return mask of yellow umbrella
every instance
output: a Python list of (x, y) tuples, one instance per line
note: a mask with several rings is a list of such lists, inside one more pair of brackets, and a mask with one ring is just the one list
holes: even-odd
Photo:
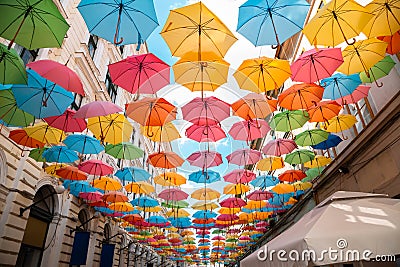
[(246, 206), (244, 206), (244, 208), (249, 209), (260, 209), (264, 207), (266, 207), (266, 202), (264, 201), (254, 201), (252, 200), (247, 202)]
[(386, 53), (387, 43), (379, 40), (375, 38), (370, 38), (370, 39), (359, 41), (355, 43), (346, 47), (342, 52), (344, 63), (336, 70), (348, 75), (360, 72), (365, 71), (369, 78), (369, 74), (368, 70), (378, 62), (384, 58)]
[(219, 207), (219, 205), (213, 202), (209, 202), (199, 201), (195, 203), (194, 203), (191, 207), (196, 210), (211, 210), (215, 209)]
[(32, 138), (35, 139), (40, 142), (47, 144), (57, 144), (61, 142), (61, 141), (65, 139), (65, 134), (63, 131), (56, 128), (49, 126), (47, 123), (41, 122), (33, 126), (25, 127), (24, 129), (27, 135)]
[(271, 191), (276, 192), (274, 193), (280, 194), (291, 193), (296, 191), (296, 189), (293, 185), (289, 184), (279, 183), (281, 184), (278, 184), (271, 189)]
[(393, 35), (400, 30), (400, 5), (398, 0), (374, 0), (365, 7), (368, 12), (375, 16), (367, 23), (363, 29), (363, 33), (365, 33), (368, 37), (389, 36)]
[(190, 230), (185, 230), (181, 232), (182, 237), (183, 236), (194, 235), (194, 232)]
[(282, 158), (280, 157), (275, 156), (271, 156), (261, 160), (257, 163), (256, 168), (261, 171), (271, 171), (283, 168), (284, 166), (284, 162)]
[(122, 184), (117, 180), (106, 176), (102, 176), (104, 177), (101, 177), (92, 181), (91, 183), (93, 187), (103, 190), (108, 191), (106, 190), (111, 190), (116, 191), (121, 189), (122, 188)]
[(163, 209), (159, 206), (156, 206), (152, 207), (138, 207), (138, 210), (141, 210), (145, 212), (154, 212), (156, 213), (161, 211)]
[(142, 181), (138, 181), (140, 182), (133, 182), (126, 185), (123, 187), (125, 188), (127, 192), (137, 194), (148, 194), (154, 192), (155, 192), (155, 188), (150, 184), (146, 182)]
[(131, 203), (127, 202), (116, 202), (109, 205), (110, 210), (111, 209), (120, 212), (129, 212), (134, 210), (134, 208)]
[(350, 128), (358, 121), (354, 115), (346, 114), (342, 114), (332, 118), (326, 123), (324, 125), (326, 131), (330, 132), (334, 132), (336, 133), (341, 132)]
[(218, 212), (221, 214), (235, 214), (240, 212), (241, 210), (241, 208), (233, 208), (221, 207)]
[(154, 178), (154, 183), (164, 186), (178, 186), (184, 184), (186, 184), (186, 178), (183, 176), (177, 173), (173, 172), (166, 172), (164, 173), (159, 175), (155, 177)]
[(167, 236), (168, 239), (177, 238), (181, 238), (181, 236), (177, 233), (169, 233)]
[(55, 177), (60, 178), (62, 178), (56, 174), (56, 172), (57, 170), (65, 167), (69, 165), (62, 163), (58, 163), (45, 167), (44, 171), (48, 174)]
[(178, 131), (174, 125), (173, 123), (169, 122), (161, 126), (141, 126), (140, 128), (141, 134), (145, 136), (151, 140), (155, 142), (169, 142), (177, 139), (181, 137)]
[(304, 167), (311, 168), (317, 168), (327, 165), (331, 163), (332, 159), (321, 155), (316, 155), (314, 159), (311, 161), (304, 163)]
[(225, 245), (226, 244), (222, 241), (215, 241), (211, 244), (214, 246), (220, 247)]
[(250, 191), (250, 187), (244, 184), (240, 184), (240, 183), (238, 184), (229, 184), (224, 187), (223, 193), (226, 194), (233, 194), (233, 195), (246, 193), (246, 192)]
[(186, 54), (177, 62), (172, 67), (174, 72), (175, 82), (180, 84), (192, 91), (214, 91), (221, 85), (227, 82), (227, 78), (229, 67), (229, 63), (211, 52), (205, 52), (201, 53), (201, 61), (198, 61), (198, 53), (190, 52)]
[(270, 212), (264, 212), (256, 211), (258, 212), (254, 212), (254, 218), (257, 220), (264, 220), (268, 219), (268, 217), (274, 213)]
[(94, 117), (88, 119), (87, 128), (92, 131), (96, 138), (103, 142), (107, 142), (113, 144), (117, 144), (122, 142), (126, 142), (130, 141), (132, 135), (133, 127), (131, 124), (123, 114), (110, 114), (110, 115)]
[(241, 89), (247, 90), (258, 93), (265, 93), (270, 90), (274, 90), (280, 87), (291, 75), (290, 63), (286, 60), (275, 59), (264, 57), (257, 58), (244, 60), (237, 70), (233, 75)]
[(185, 236), (183, 239), (183, 241), (193, 241), (196, 239), (193, 237), (189, 236)]
[(348, 39), (358, 36), (362, 32), (363, 28), (373, 16), (368, 10), (353, 0), (333, 0), (318, 10), (317, 14), (307, 23), (303, 29), (303, 32), (311, 44), (329, 46), (333, 47), (345, 41), (349, 44)]
[(293, 183), (293, 187), (294, 186), (296, 190), (304, 190), (308, 189), (312, 187), (312, 183), (308, 182), (303, 182), (299, 181), (295, 183)]
[(171, 232), (178, 232), (179, 230), (180, 229), (173, 227), (171, 227), (167, 229)]
[(173, 217), (177, 218), (188, 217), (191, 215), (184, 209), (173, 209), (169, 211), (166, 214), (167, 217)]
[(254, 213), (242, 213), (240, 214), (239, 215), (239, 220), (242, 221), (250, 222), (254, 221), (255, 217), (254, 219)]
[(210, 188), (200, 188), (202, 189), (195, 190), (191, 195), (192, 198), (199, 200), (203, 200), (207, 201), (212, 200), (219, 198), (221, 194), (217, 191)]
[(171, 51), (172, 55), (180, 57), (184, 56), (186, 53), (194, 51), (198, 53), (198, 60), (201, 61), (201, 56), (202, 52), (211, 52), (222, 58), (237, 39), (225, 24), (207, 8), (201, 1), (187, 6), (170, 11), (170, 13), (160, 34), (165, 40)]
[(287, 205), (293, 205), (297, 203), (299, 201), (297, 200), (292, 197), (288, 198), (290, 199), (284, 204)]

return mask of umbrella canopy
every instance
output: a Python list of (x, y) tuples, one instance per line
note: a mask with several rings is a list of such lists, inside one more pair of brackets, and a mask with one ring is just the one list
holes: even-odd
[(108, 190), (115, 191), (120, 190), (122, 187), (121, 183), (117, 180), (106, 176), (104, 176), (97, 179), (94, 179), (91, 183), (91, 185), (95, 188), (97, 188), (106, 191), (110, 191)]
[[(194, 191), (191, 195), (192, 198), (199, 200), (207, 201), (216, 199), (220, 197), (221, 195), (219, 192), (213, 189), (209, 188), (202, 188)], [(206, 205), (203, 207), (206, 207), (208, 203), (204, 202), (202, 203)]]
[(361, 80), (359, 74), (353, 74), (348, 76), (344, 74), (340, 73), (336, 73), (330, 77), (322, 80), (321, 81), (322, 86), (325, 88), (323, 96), (324, 99), (329, 99), (334, 100), (345, 96), (350, 94), (361, 84)]
[(275, 186), (279, 181), (276, 177), (268, 175), (263, 175), (259, 176), (254, 180), (249, 183), (255, 187), (266, 188), (266, 187)]
[(141, 196), (131, 201), (131, 203), (133, 206), (144, 207), (152, 207), (159, 206), (159, 205), (158, 201), (150, 197), (146, 196)]
[(40, 76), (39, 74), (32, 70), (28, 69), (27, 71), (28, 79), (27, 85), (13, 85), (12, 88), (18, 107), (38, 118), (44, 118), (63, 114), (65, 110), (69, 107), (73, 100), (73, 96), (72, 94), (56, 84)]
[(345, 41), (351, 44), (348, 39), (358, 36), (370, 19), (374, 16), (370, 13), (362, 6), (353, 0), (333, 0), (319, 9), (317, 13), (304, 27), (303, 32), (311, 44), (315, 44), (334, 47)]
[[(77, 167), (71, 166), (66, 166), (56, 170), (56, 174), (60, 177), (64, 179), (71, 180), (86, 180), (88, 175), (84, 172), (79, 170)], [(100, 200), (94, 199), (94, 201), (98, 201)]]
[(130, 56), (123, 60), (109, 65), (108, 68), (113, 83), (121, 87), (131, 93), (136, 93), (153, 94), (170, 83), (170, 66), (151, 53), (146, 54)]
[(258, 118), (266, 118), (270, 113), (274, 111), (271, 108), (265, 95), (255, 93), (251, 93), (236, 101), (231, 105), (233, 112), (233, 114), (247, 120)]
[(178, 167), (182, 165), (184, 161), (179, 155), (173, 152), (157, 152), (159, 153), (154, 153), (149, 155), (148, 157), (148, 161), (151, 165), (155, 167), (169, 169)]
[(238, 183), (240, 184), (229, 184), (224, 187), (223, 192), (225, 194), (229, 194), (234, 195), (243, 194), (249, 191), (250, 191), (250, 187), (244, 184)]
[(282, 158), (280, 157), (275, 156), (271, 156), (260, 160), (257, 164), (256, 168), (261, 171), (271, 171), (283, 168), (285, 166)]
[(291, 72), (289, 62), (286, 60), (275, 59), (264, 57), (257, 58), (244, 60), (237, 70), (233, 75), (241, 89), (248, 90), (257, 93), (265, 93), (270, 90), (276, 90), (291, 76)]
[(297, 148), (297, 144), (292, 140), (290, 139), (286, 139), (278, 138), (268, 142), (263, 148), (262, 151), (265, 155), (279, 156), (290, 153), (291, 152), (295, 149)]
[(327, 140), (329, 133), (321, 129), (312, 129), (310, 130), (306, 130), (299, 134), (295, 136), (295, 141), (297, 145), (302, 146), (311, 146), (316, 145), (322, 142)]
[(320, 149), (325, 150), (330, 148), (335, 147), (341, 142), (344, 141), (338, 136), (330, 133), (328, 136), (328, 139), (316, 145), (312, 146), (315, 149)]
[(194, 51), (198, 53), (198, 60), (202, 61), (201, 56), (202, 52), (212, 52), (222, 59), (230, 48), (237, 39), (234, 35), (215, 14), (212, 13), (201, 1), (184, 7), (172, 10), (171, 11), (161, 32), (161, 35), (165, 40), (171, 51), (172, 55), (180, 57), (184, 56), (186, 53)]
[(89, 118), (88, 121), (87, 128), (92, 131), (96, 138), (103, 142), (107, 142), (114, 145), (122, 142), (126, 142), (130, 141), (132, 135), (133, 127), (126, 117), (122, 114), (111, 114), (109, 115)]
[(116, 203), (111, 203), (108, 208), (115, 211), (120, 212), (130, 212), (134, 210), (134, 208), (131, 203), (127, 202), (114, 202)]
[(109, 144), (105, 146), (105, 153), (106, 153), (118, 159), (131, 160), (143, 157), (144, 153), (143, 150), (129, 142), (124, 142), (113, 145), (114, 144)]
[(65, 132), (81, 132), (86, 129), (87, 125), (86, 121), (84, 119), (80, 118), (74, 118), (76, 111), (67, 108), (63, 114), (57, 116), (53, 116), (45, 118), (44, 119), (49, 125), (53, 127), (61, 130)]
[(137, 194), (149, 194), (153, 192), (155, 192), (155, 188), (150, 183), (143, 181), (139, 181), (137, 182), (133, 182), (126, 185), (123, 187), (125, 188), (127, 192)]
[(291, 69), (292, 73), (291, 79), (294, 81), (308, 83), (312, 83), (331, 76), (343, 62), (342, 52), (340, 48), (315, 48), (305, 52), (298, 57), (291, 65)]
[(45, 146), (45, 143), (43, 143), (31, 137), (29, 137), (24, 129), (11, 130), (8, 137), (16, 143), (25, 147), (36, 148), (41, 148)]
[(277, 1), (271, 0), (264, 1), (258, 0), (249, 0), (239, 7), (239, 13), (237, 31), (245, 37), (256, 46), (269, 45), (280, 45), (289, 38), (301, 30), (307, 15), (310, 6), (305, 0), (296, 0), (292, 1), (282, 0)]
[(141, 168), (131, 166), (129, 167), (125, 167), (118, 170), (115, 174), (116, 178), (117, 177), (125, 183), (126, 181), (135, 182), (141, 181), (145, 181), (149, 179), (151, 175), (145, 170)]
[(6, 86), (0, 85), (0, 102), (2, 103), (0, 106), (0, 120), (8, 125), (12, 126), (16, 126), (25, 127), (32, 123), (35, 119), (34, 116), (24, 111), (17, 106), (17, 102), (11, 89), (11, 85)]
[(362, 99), (369, 96), (368, 95), (369, 91), (371, 88), (370, 86), (360, 85), (350, 94), (338, 99), (336, 99), (336, 102), (340, 105), (350, 104), (354, 104), (361, 100)]
[(211, 151), (207, 150), (205, 151), (200, 151), (192, 153), (186, 160), (188, 161), (190, 165), (200, 167), (204, 169), (215, 166), (219, 166), (223, 162), (222, 159), (222, 155), (215, 151)]
[(304, 167), (311, 168), (319, 168), (327, 165), (331, 163), (332, 159), (321, 155), (316, 155), (314, 159), (311, 161), (304, 164)]
[(387, 36), (383, 36), (377, 37), (378, 39), (388, 43), (388, 45), (386, 51), (389, 54), (393, 55), (398, 53), (399, 51), (400, 53), (400, 31), (398, 31), (392, 35)]
[(255, 179), (256, 178), (256, 174), (254, 172), (244, 169), (236, 169), (224, 175), (223, 177), (226, 182), (235, 183), (233, 184), (243, 183), (247, 183)]
[(168, 142), (181, 138), (180, 134), (176, 128), (173, 123), (169, 122), (165, 124), (160, 126), (141, 126), (140, 129), (141, 134), (145, 136), (151, 140), (155, 142)]
[(85, 97), (85, 92), (83, 88), (82, 82), (80, 80), (79, 76), (73, 71), (65, 65), (59, 63), (55, 61), (49, 60), (38, 60), (40, 61), (35, 61), (28, 64), (27, 63), (27, 67), (35, 71), (44, 78), (49, 80), (60, 86), (68, 91), (79, 94)]
[(28, 136), (33, 138), (43, 143), (48, 144), (57, 144), (62, 141), (65, 137), (65, 136), (64, 132), (60, 130), (50, 126), (46, 123), (42, 122), (38, 123), (33, 126), (31, 126), (24, 128)]
[(233, 124), (229, 131), (229, 133), (232, 137), (232, 138), (236, 140), (251, 141), (256, 139), (265, 137), (270, 130), (270, 128), (268, 124), (265, 120), (257, 119), (251, 119), (253, 120), (244, 121), (240, 121)]
[(388, 54), (387, 56), (378, 62), (366, 71), (361, 72), (360, 75), (361, 81), (364, 83), (371, 83), (379, 79), (388, 75), (395, 65), (396, 64), (393, 60)]
[(63, 142), (67, 147), (78, 152), (78, 153), (85, 154), (97, 154), (104, 150), (104, 148), (100, 143), (100, 141), (90, 136), (82, 134), (75, 134), (67, 136), (67, 137)]
[(32, 149), (29, 153), (29, 157), (37, 161), (38, 162), (43, 162), (47, 161), (42, 157), (43, 152), (47, 150), (49, 148), (47, 147), (40, 147), (42, 148), (38, 148)]
[(1, 13), (5, 15), (0, 20), (0, 36), (10, 40), (9, 48), (15, 42), (25, 47), (30, 50), (49, 47), (61, 47), (65, 35), (69, 27), (69, 25), (59, 11), (53, 1), (49, 0), (38, 1), (34, 0), (19, 1), (17, 2), (13, 0), (4, 0), (1, 4)]
[(309, 119), (309, 114), (305, 111), (298, 110), (294, 110), (292, 111), (288, 110), (275, 114), (272, 118), (270, 124), (271, 128), (277, 131), (287, 132), (303, 127), (303, 126)]
[(189, 175), (189, 180), (196, 183), (212, 183), (221, 180), (221, 177), (219, 173), (214, 171), (208, 170), (202, 170), (200, 171), (194, 172)]
[(324, 126), (328, 132), (332, 132), (336, 133), (341, 132), (350, 128), (358, 121), (354, 115), (346, 114), (341, 114), (329, 120)]
[(46, 162), (70, 163), (71, 163), (79, 159), (79, 158), (75, 151), (71, 150), (64, 146), (53, 146), (43, 152), (42, 157), (46, 159)]
[(128, 201), (128, 197), (123, 193), (122, 192), (114, 191), (115, 192), (111, 192), (105, 193), (102, 198), (102, 199), (107, 202), (114, 202), (112, 203), (119, 202), (126, 202)]
[(226, 157), (229, 163), (234, 164), (241, 166), (243, 166), (257, 163), (262, 157), (262, 155), (260, 151), (249, 149), (238, 149), (233, 152), (227, 156)]
[(371, 2), (365, 7), (368, 12), (375, 16), (367, 23), (363, 29), (363, 33), (365, 33), (368, 37), (387, 36), (393, 35), (400, 30), (400, 25), (399, 21), (400, 15), (400, 11), (398, 2), (394, 0), (376, 0)]
[(309, 150), (303, 149), (298, 149), (285, 156), (285, 162), (289, 163), (290, 164), (301, 164), (312, 160), (316, 157), (315, 156), (314, 152)]
[(175, 188), (171, 188), (173, 189), (166, 189), (159, 193), (158, 196), (160, 198), (168, 201), (172, 200), (173, 201), (178, 201), (182, 200), (187, 199), (189, 195), (183, 191), (179, 189)]
[(97, 192), (98, 191), (94, 192), (83, 192), (79, 193), (79, 198), (80, 198), (84, 199), (91, 203), (94, 203), (102, 201), (103, 194), (101, 192)]
[(291, 183), (302, 180), (302, 179), (306, 177), (306, 175), (303, 171), (299, 170), (287, 170), (278, 176), (278, 179), (283, 182), (287, 182)]
[(310, 119), (308, 120), (311, 122), (325, 122), (334, 117), (338, 115), (342, 108), (342, 106), (336, 101), (332, 100), (330, 101), (322, 101), (309, 108), (308, 111)]
[(139, 1), (121, 0), (117, 1), (111, 0), (104, 0), (100, 1), (90, 0), (84, 0), (79, 3), (78, 8), (87, 25), (88, 28), (91, 33), (101, 37), (112, 43), (118, 45), (133, 44), (138, 43), (139, 45), (145, 41), (158, 25), (157, 17), (154, 7), (153, 1)]
[(193, 124), (193, 125), (186, 129), (186, 133), (185, 133), (187, 137), (198, 142), (215, 142), (222, 139), (226, 137), (226, 135), (224, 131), (218, 124), (214, 125), (199, 125)]
[(289, 110), (308, 109), (317, 102), (321, 101), (324, 90), (324, 88), (318, 85), (312, 83), (306, 84), (308, 83), (302, 83), (300, 84), (295, 84), (290, 87), (281, 93), (278, 97), (278, 103), (280, 106)]
[(81, 107), (80, 108), (76, 113), (74, 117), (75, 118), (88, 118), (102, 116), (111, 115), (109, 114), (117, 113), (122, 111), (122, 108), (115, 104), (111, 102), (107, 101), (94, 101), (86, 104)]
[(4, 45), (0, 43), (0, 84), (27, 84), (27, 76), (25, 68), (24, 63), (20, 57), (15, 50), (11, 48), (9, 49)]
[(221, 207), (232, 208), (237, 208), (242, 207), (246, 205), (246, 203), (243, 199), (234, 197), (231, 197), (226, 199), (221, 202), (220, 203)]
[(80, 170), (92, 175), (97, 175), (102, 176), (110, 174), (112, 174), (114, 170), (114, 168), (108, 164), (100, 160), (92, 159), (79, 163), (78, 167)]
[(258, 190), (256, 190), (251, 193), (247, 195), (247, 199), (254, 200), (254, 201), (258, 201), (267, 200), (273, 197), (273, 193), (272, 193), (268, 191)]
[(181, 108), (184, 119), (197, 125), (214, 125), (230, 116), (230, 105), (227, 103), (213, 96), (204, 98), (198, 97), (195, 98)]
[(165, 172), (161, 174), (154, 177), (153, 182), (154, 180), (154, 183), (164, 186), (179, 186), (183, 184), (186, 184), (186, 178), (183, 176), (177, 173), (173, 172)]

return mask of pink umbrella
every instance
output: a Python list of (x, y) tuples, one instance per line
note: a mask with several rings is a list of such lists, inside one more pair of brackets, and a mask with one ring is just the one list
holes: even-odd
[(222, 139), (226, 137), (226, 135), (222, 128), (218, 125), (197, 125), (195, 124), (186, 129), (186, 136), (189, 138), (198, 142), (215, 142)]
[(160, 198), (169, 201), (178, 201), (183, 200), (188, 198), (188, 194), (181, 190), (176, 188), (171, 188), (173, 189), (166, 189), (159, 193), (158, 196)]
[(234, 123), (229, 131), (229, 133), (232, 137), (233, 139), (238, 140), (249, 141), (264, 137), (270, 130), (270, 128), (268, 124), (265, 120), (256, 119), (252, 119), (252, 120), (245, 121), (241, 121)]
[(186, 104), (182, 108), (183, 119), (184, 119), (198, 125), (213, 125), (217, 124), (223, 120), (230, 116), (230, 105), (227, 103), (213, 96), (212, 97), (202, 98), (198, 97)]
[(262, 158), (262, 155), (260, 151), (249, 149), (238, 149), (230, 154), (226, 157), (229, 163), (235, 164), (241, 166), (258, 163), (257, 162)]
[(78, 165), (79, 170), (80, 170), (92, 175), (98, 175), (102, 176), (110, 174), (112, 174), (114, 170), (114, 168), (106, 163), (100, 160), (91, 159), (83, 162)]
[(256, 227), (265, 227), (269, 225), (266, 221), (260, 221), (262, 222), (258, 222), (256, 225)]
[(248, 241), (252, 239), (248, 236), (241, 236), (239, 239), (239, 240)]
[(192, 153), (187, 159), (187, 161), (191, 164), (189, 165), (200, 167), (204, 169), (215, 166), (218, 166), (223, 163), (222, 159), (222, 155), (219, 153), (215, 151), (209, 151), (205, 150), (207, 151), (200, 151)]
[(230, 229), (226, 232), (229, 234), (235, 234), (240, 233), (240, 230), (238, 229)]
[(256, 190), (254, 191), (248, 195), (247, 194), (247, 199), (258, 201), (265, 200), (267, 200), (273, 197), (273, 193), (272, 193), (268, 191)]
[(76, 113), (74, 117), (75, 118), (88, 118), (100, 116), (105, 116), (110, 114), (117, 113), (122, 111), (122, 108), (117, 105), (107, 101), (93, 101), (81, 107)]
[(238, 208), (242, 207), (246, 205), (246, 203), (243, 199), (234, 197), (230, 197), (232, 198), (228, 198), (220, 202), (220, 206), (222, 207), (233, 208)]
[(267, 143), (262, 150), (262, 152), (266, 155), (279, 156), (290, 153), (296, 148), (297, 148), (297, 144), (291, 139), (284, 139), (278, 138)]
[(219, 215), (216, 219), (220, 221), (234, 221), (239, 219), (239, 217), (237, 215), (233, 214), (222, 214), (220, 215)]
[(76, 93), (85, 96), (85, 92), (84, 91), (83, 86), (77, 74), (66, 66), (68, 62), (64, 65), (54, 61), (50, 60), (40, 60), (27, 64), (27, 67), (33, 70), (43, 77), (59, 85), (68, 91)]
[(344, 97), (335, 100), (338, 104), (342, 105), (342, 106), (346, 104), (354, 104), (358, 102), (360, 100), (364, 98), (368, 97), (368, 94), (371, 87), (369, 86), (364, 85), (360, 85), (354, 90), (352, 94), (344, 96)]
[(304, 52), (291, 66), (292, 75), (291, 77), (293, 81), (303, 82), (310, 83), (315, 82), (324, 78), (330, 77), (343, 62), (342, 52), (340, 48), (317, 48), (319, 49), (314, 49)]
[(214, 240), (220, 240), (218, 241), (222, 240), (225, 240), (225, 237), (221, 236), (215, 236), (211, 239)]
[(61, 130), (65, 132), (81, 132), (86, 129), (87, 125), (86, 120), (82, 118), (74, 118), (76, 111), (69, 109), (68, 109), (61, 115), (57, 116), (53, 116), (45, 118), (44, 119), (49, 125), (53, 127)]
[(256, 174), (253, 172), (246, 169), (236, 169), (232, 171), (223, 176), (223, 177), (226, 182), (235, 183), (233, 184), (242, 183), (247, 183), (255, 179), (256, 178)]
[(92, 203), (98, 202), (102, 201), (103, 194), (101, 192), (97, 192), (97, 191), (95, 192), (81, 192), (79, 193), (79, 197), (88, 201)]

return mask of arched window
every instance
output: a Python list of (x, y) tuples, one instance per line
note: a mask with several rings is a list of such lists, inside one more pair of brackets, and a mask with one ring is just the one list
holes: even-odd
[(78, 215), (79, 225), (81, 225), (80, 229), (77, 229), (83, 231), (88, 231), (89, 228), (90, 230), (90, 222), (88, 222), (89, 216), (88, 217), (88, 212), (84, 209), (83, 209), (79, 211)]
[(104, 226), (104, 238), (107, 243), (108, 243), (111, 236), (111, 228), (109, 224), (110, 223), (106, 223)]

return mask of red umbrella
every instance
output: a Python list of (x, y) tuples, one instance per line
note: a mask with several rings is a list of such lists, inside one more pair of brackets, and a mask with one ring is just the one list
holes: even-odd
[(230, 197), (232, 198), (228, 198), (220, 202), (221, 207), (234, 208), (238, 208), (242, 207), (246, 205), (246, 203), (243, 199), (234, 197)]
[(219, 221), (234, 221), (239, 219), (239, 216), (238, 216), (234, 214), (223, 214), (219, 215), (216, 219)]
[(354, 104), (356, 103), (360, 100), (364, 98), (368, 97), (368, 94), (371, 87), (369, 86), (364, 85), (360, 85), (349, 95), (347, 95), (341, 98), (334, 100), (340, 105), (350, 104)]
[(16, 142), (16, 143), (25, 147), (36, 148), (40, 148), (45, 146), (45, 144), (31, 137), (29, 137), (24, 129), (18, 129), (10, 131), (9, 136), (9, 138)]
[(304, 52), (291, 66), (292, 75), (291, 77), (293, 81), (296, 81), (310, 83), (315, 82), (324, 78), (330, 77), (343, 62), (342, 52), (340, 48), (317, 48)]
[(222, 139), (226, 137), (226, 135), (222, 128), (218, 125), (197, 125), (195, 124), (186, 129), (186, 136), (189, 138), (198, 142), (215, 142)]
[[(192, 222), (196, 224), (208, 224), (216, 222), (214, 221), (216, 220), (211, 218), (207, 219), (203, 219), (197, 218), (198, 219), (193, 219)], [(208, 242), (210, 241), (207, 239), (205, 239), (209, 241), (205, 241)], [(201, 242), (200, 240), (199, 242)]]
[(246, 120), (258, 118), (266, 118), (269, 114), (273, 112), (269, 103), (265, 95), (255, 93), (251, 93), (238, 100), (231, 105), (234, 115), (238, 116)]
[(97, 207), (108, 207), (108, 203), (105, 202), (101, 200), (102, 201), (90, 202), (86, 203), (90, 206)]
[(222, 155), (219, 153), (215, 151), (199, 151), (191, 154), (187, 159), (188, 162), (193, 166), (195, 166), (200, 167), (204, 169), (215, 166), (219, 166), (223, 162), (222, 159)]
[(66, 66), (68, 62), (64, 65), (54, 61), (50, 60), (38, 60), (40, 61), (35, 61), (28, 64), (27, 65), (28, 68), (32, 69), (40, 75), (45, 78), (59, 85), (68, 91), (76, 93), (85, 96), (85, 92), (84, 91), (83, 86), (77, 74)]
[(301, 180), (307, 176), (303, 171), (299, 170), (287, 170), (278, 176), (278, 179), (281, 181), (285, 181), (291, 183)]
[(161, 152), (157, 153), (154, 153), (148, 156), (148, 161), (152, 166), (162, 168), (169, 169), (178, 167), (182, 165), (184, 161), (179, 155), (173, 152)]
[(247, 194), (247, 199), (253, 200), (256, 201), (267, 200), (273, 197), (273, 193), (272, 193), (268, 191), (258, 190), (256, 190), (254, 191), (248, 195)]
[(290, 87), (281, 93), (278, 97), (278, 103), (280, 106), (289, 110), (307, 109), (313, 105), (317, 102), (321, 101), (323, 95), (324, 89), (323, 87), (312, 83), (303, 83), (299, 84), (295, 84)]
[(290, 153), (296, 148), (297, 148), (297, 144), (291, 139), (285, 139), (277, 138), (279, 139), (272, 140), (267, 143), (262, 150), (262, 152), (266, 155), (279, 156)]
[(61, 130), (65, 132), (81, 132), (86, 129), (87, 125), (86, 120), (82, 118), (75, 118), (76, 111), (69, 109), (68, 109), (61, 115), (57, 116), (53, 116), (45, 118), (44, 119), (48, 124), (49, 125), (53, 127)]
[(238, 149), (230, 154), (226, 157), (229, 163), (235, 164), (241, 166), (243, 166), (257, 163), (262, 157), (261, 152), (256, 150), (248, 149)]
[(229, 131), (229, 133), (232, 137), (233, 139), (238, 140), (249, 141), (264, 137), (270, 130), (270, 128), (268, 124), (265, 120), (256, 119), (252, 119), (252, 120), (245, 121), (241, 121), (234, 123)]
[(121, 87), (131, 93), (136, 93), (153, 94), (170, 83), (170, 66), (151, 53), (148, 54), (134, 55), (108, 66), (109, 72), (112, 79), (113, 83)]
[(107, 101), (93, 101), (83, 106), (78, 110), (74, 116), (74, 118), (88, 118), (100, 116), (104, 116), (120, 112), (122, 111), (122, 108), (117, 105)]
[(198, 125), (213, 125), (217, 124), (223, 120), (230, 116), (230, 105), (227, 103), (213, 96), (212, 97), (202, 98), (198, 97), (186, 104), (182, 108), (183, 119), (184, 119)]
[(80, 192), (79, 194), (79, 198), (85, 199), (91, 203), (92, 204), (96, 203), (97, 202), (102, 202), (102, 200), (103, 194), (100, 192), (94, 191), (96, 192)]
[(214, 240), (216, 240), (220, 241), (221, 240), (225, 240), (225, 237), (221, 236), (215, 236), (211, 239)]
[(114, 170), (114, 168), (106, 163), (100, 160), (91, 159), (83, 162), (78, 165), (79, 170), (80, 170), (92, 175), (98, 175), (102, 176), (110, 174), (112, 174)]
[(223, 177), (226, 182), (235, 183), (233, 184), (242, 183), (247, 183), (255, 179), (256, 178), (256, 174), (253, 172), (246, 169), (237, 169), (230, 172), (223, 176)]
[(130, 223), (131, 224), (133, 224), (137, 222), (142, 222), (143, 220), (143, 218), (138, 214), (129, 214), (124, 216), (123, 215), (122, 219)]
[(166, 189), (159, 193), (158, 196), (160, 198), (169, 201), (178, 201), (182, 200), (187, 199), (189, 195), (183, 191), (179, 189), (175, 188), (171, 188), (173, 189)]
[(74, 166), (67, 166), (56, 170), (56, 174), (62, 178), (64, 179), (71, 180), (86, 180), (87, 178), (87, 174), (76, 167)]

